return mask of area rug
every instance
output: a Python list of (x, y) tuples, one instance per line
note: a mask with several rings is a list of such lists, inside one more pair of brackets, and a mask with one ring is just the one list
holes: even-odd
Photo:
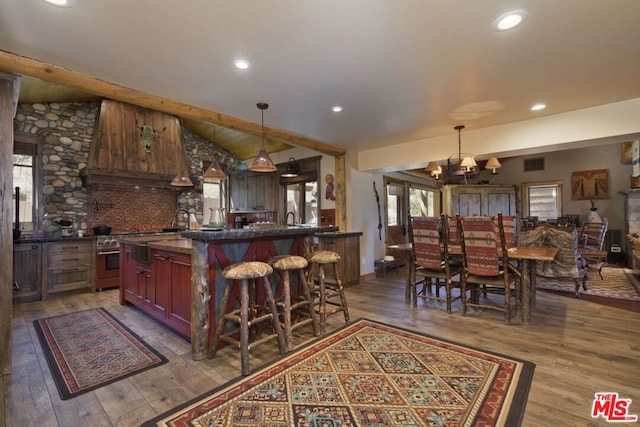
[(534, 370), (534, 364), (506, 356), (476, 349), (419, 333), (364, 319), (360, 319), (245, 377), (222, 386), (143, 424), (147, 426), (259, 426), (395, 426), (400, 425), (423, 426), (520, 426)]
[(166, 363), (167, 359), (152, 348), (103, 308), (97, 308), (35, 320), (34, 326), (61, 398), (65, 400), (114, 382), (129, 376)]
[[(620, 268), (604, 267), (602, 271), (603, 280), (596, 271), (589, 271), (586, 291), (580, 286), (580, 295), (595, 296), (605, 298), (623, 299), (633, 301), (640, 301), (640, 296), (629, 277), (631, 270), (624, 268)], [(537, 287), (538, 289), (570, 293), (575, 296), (575, 286), (573, 280), (557, 280), (539, 277), (537, 281)]]

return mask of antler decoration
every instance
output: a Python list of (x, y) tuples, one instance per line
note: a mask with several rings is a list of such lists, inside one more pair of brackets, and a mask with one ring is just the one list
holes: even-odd
[(152, 125), (147, 125), (139, 126), (136, 119), (136, 126), (140, 131), (140, 135), (142, 142), (144, 148), (146, 152), (150, 152), (152, 143), (157, 134), (166, 130), (166, 126), (159, 130), (153, 129)]
[(380, 200), (375, 181), (374, 180), (373, 185), (374, 190), (377, 206), (379, 223), (378, 224), (379, 235), (379, 239), (382, 240), (382, 218), (381, 213)]

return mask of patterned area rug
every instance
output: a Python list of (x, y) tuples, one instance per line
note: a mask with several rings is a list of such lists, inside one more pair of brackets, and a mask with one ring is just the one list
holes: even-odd
[(143, 426), (258, 426), (395, 426), (400, 425), (423, 426), (520, 425), (534, 369), (534, 364), (497, 354), (475, 349), (414, 332), (367, 320), (360, 319), (248, 376), (227, 384), (147, 422)]
[(97, 308), (43, 319), (35, 320), (34, 325), (61, 398), (65, 400), (87, 392), (167, 362), (167, 359), (144, 342), (103, 308)]
[[(640, 295), (633, 283), (634, 279), (632, 270), (624, 268), (612, 268), (604, 267), (602, 271), (603, 280), (601, 279), (596, 271), (589, 271), (589, 278), (587, 281), (587, 291), (580, 287), (580, 294), (608, 298), (622, 299), (627, 300), (640, 301)], [(538, 289), (575, 294), (575, 289), (573, 281), (569, 280), (557, 280), (545, 278), (538, 278), (537, 285)]]

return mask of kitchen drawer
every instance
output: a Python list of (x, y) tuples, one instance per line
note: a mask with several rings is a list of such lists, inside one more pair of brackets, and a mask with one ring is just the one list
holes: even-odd
[(75, 265), (89, 265), (91, 260), (91, 254), (85, 250), (84, 252), (70, 252), (54, 253), (48, 252), (48, 258), (49, 266), (52, 267)]
[(88, 254), (92, 249), (91, 241), (71, 241), (67, 242), (61, 242), (49, 243), (47, 246), (47, 250), (48, 254), (61, 253), (77, 253), (84, 252)]

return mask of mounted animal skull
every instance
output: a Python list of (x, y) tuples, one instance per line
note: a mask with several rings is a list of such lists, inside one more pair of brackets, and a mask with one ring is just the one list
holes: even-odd
[[(166, 126), (160, 130), (156, 130), (150, 125), (144, 125), (142, 126), (138, 126), (140, 130), (141, 141), (145, 151), (148, 153), (151, 152), (151, 147), (154, 140), (157, 134), (166, 130)], [(135, 124), (137, 125), (137, 120)]]

